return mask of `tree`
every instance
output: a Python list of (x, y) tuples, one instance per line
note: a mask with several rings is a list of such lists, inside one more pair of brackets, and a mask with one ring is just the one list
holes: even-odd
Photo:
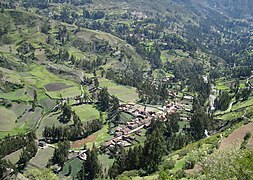
[(230, 100), (231, 102), (231, 96), (227, 93), (229, 92), (223, 91), (215, 100), (214, 105), (217, 110), (220, 110), (225, 111), (229, 106)]
[(203, 108), (198, 108), (200, 109), (196, 109), (193, 114), (191, 118), (190, 124), (191, 130), (192, 128), (193, 135), (196, 140), (198, 140), (204, 137), (205, 134), (204, 133), (208, 126), (208, 119), (209, 119), (208, 117), (202, 109)]
[(83, 18), (90, 18), (90, 14), (88, 10), (84, 9), (83, 10)]
[(53, 164), (58, 164), (59, 166), (63, 166), (65, 161), (67, 160), (68, 156), (68, 151), (70, 147), (70, 145), (69, 141), (65, 141), (63, 142), (59, 142), (57, 146), (59, 146), (55, 149), (52, 159)]
[(33, 168), (29, 168), (25, 171), (24, 176), (27, 178), (31, 180), (40, 180), (44, 179), (51, 180), (58, 180), (58, 179), (57, 175), (56, 175), (48, 169), (41, 169)]
[(98, 153), (96, 148), (94, 144), (93, 143), (93, 147), (91, 151), (89, 149), (86, 151), (87, 159), (86, 161), (83, 161), (82, 169), (79, 171), (78, 175), (78, 179), (83, 180), (93, 180), (101, 176), (102, 172), (102, 167), (98, 159), (97, 154)]
[(110, 96), (108, 92), (107, 88), (102, 88), (102, 90), (100, 91), (98, 95), (98, 99), (99, 109), (102, 111), (104, 111), (108, 110), (109, 106), (109, 100), (110, 100), (109, 96)]
[(32, 107), (32, 111), (34, 111), (38, 103), (37, 96), (37, 92), (35, 89), (33, 92), (33, 96)]
[(149, 174), (154, 172), (158, 170), (158, 166), (162, 160), (162, 158), (165, 153), (165, 149), (164, 144), (165, 146), (165, 141), (160, 131), (159, 132), (159, 128), (156, 128), (147, 138), (147, 139), (144, 144), (143, 151), (142, 166), (145, 171)]
[(166, 180), (170, 179), (170, 177), (166, 171), (162, 171), (160, 172), (159, 173), (158, 180)]
[(43, 23), (40, 30), (41, 30), (42, 33), (47, 34), (48, 34), (48, 33), (50, 29), (50, 24), (47, 20), (47, 22), (43, 22)]
[(167, 120), (166, 125), (169, 125), (170, 126), (173, 133), (178, 132), (179, 130), (179, 126), (178, 122), (180, 119), (180, 115), (177, 113), (172, 113), (174, 114), (166, 115)]
[(62, 113), (59, 117), (59, 121), (64, 123), (68, 123), (70, 121), (72, 113), (71, 108), (72, 107), (67, 104), (65, 102), (62, 108)]

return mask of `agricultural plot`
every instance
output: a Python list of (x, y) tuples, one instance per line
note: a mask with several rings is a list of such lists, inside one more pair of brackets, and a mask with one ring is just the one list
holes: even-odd
[(13, 136), (14, 135), (26, 133), (26, 132), (31, 129), (27, 128), (25, 125), (21, 127), (16, 128), (18, 127), (16, 127), (10, 131), (0, 131), (0, 139), (1, 139), (7, 136), (8, 135)]
[(22, 150), (23, 149), (20, 149), (4, 157), (5, 160), (9, 161), (13, 164), (16, 164), (19, 160)]
[(224, 79), (219, 79), (218, 81), (217, 79), (216, 85), (216, 89), (219, 90), (229, 90), (230, 88), (231, 83), (235, 82), (231, 80), (232, 81), (228, 81)]
[[(45, 126), (49, 126), (49, 127), (54, 125), (57, 126), (65, 126), (69, 124), (64, 124), (63, 124), (59, 122), (58, 117), (60, 116), (60, 112), (53, 112), (55, 113), (50, 113), (50, 114), (45, 116), (41, 121), (40, 125), (36, 132), (36, 134), (39, 139), (43, 137), (42, 134), (42, 133), (44, 130)], [(70, 124), (71, 122), (68, 123)]]
[(62, 171), (60, 171), (59, 175), (60, 179), (64, 179), (68, 178), (66, 176), (69, 172), (69, 167), (71, 167), (71, 174), (69, 175), (72, 179), (76, 179), (77, 173), (81, 170), (82, 164), (83, 161), (78, 158), (74, 158), (74, 159), (69, 161), (65, 163), (62, 169)]
[[(233, 131), (228, 137), (223, 139), (221, 142), (220, 147), (219, 149), (224, 150), (222, 149), (236, 148), (240, 148), (241, 145), (247, 132), (253, 132), (253, 124), (252, 122), (250, 123), (242, 126)], [(252, 141), (251, 139), (250, 141)]]
[(81, 94), (79, 86), (73, 82), (66, 80), (55, 75), (46, 70), (47, 69), (43, 66), (34, 66), (28, 73), (24, 73), (22, 78), (26, 83), (34, 86), (41, 89), (45, 89), (50, 96), (55, 98), (59, 98), (61, 96), (65, 98), (66, 97), (73, 97)]
[(38, 149), (38, 151), (35, 157), (34, 157), (30, 160), (28, 164), (31, 166), (34, 166), (38, 168), (45, 168), (48, 162), (52, 157), (54, 152), (54, 148), (50, 147), (47, 147), (43, 149)]
[(0, 131), (11, 131), (15, 126), (15, 122), (17, 118), (14, 112), (4, 107), (0, 107), (0, 122), (1, 126), (0, 127)]
[(103, 155), (99, 155), (98, 158), (98, 159), (102, 165), (103, 168), (104, 166), (107, 171), (112, 165), (114, 161), (114, 159), (112, 159), (108, 156), (110, 155), (101, 154)]
[(253, 95), (252, 93), (248, 100), (241, 102), (240, 102), (236, 104), (232, 107), (232, 110), (236, 110), (242, 108), (248, 107), (249, 106), (253, 106)]
[(105, 78), (99, 78), (100, 87), (107, 87), (110, 94), (117, 96), (120, 100), (127, 103), (131, 102), (135, 102), (135, 101), (139, 100), (138, 95), (136, 91), (136, 88), (125, 86), (119, 85)]
[(68, 85), (64, 83), (50, 83), (46, 85), (45, 86), (45, 87), (48, 92), (55, 91), (60, 91), (60, 90), (68, 88), (73, 87), (73, 85)]
[(87, 121), (95, 119), (99, 119), (100, 115), (98, 110), (92, 105), (81, 105), (79, 106), (74, 106), (72, 109), (79, 117), (81, 121)]
[(108, 134), (108, 125), (105, 125), (102, 129), (92, 134), (97, 138), (94, 141), (86, 143), (87, 147), (90, 148), (94, 145), (93, 144), (94, 142), (96, 146), (100, 146), (101, 145), (105, 142), (111, 138), (112, 138), (112, 136)]
[(28, 93), (27, 95), (27, 91), (26, 88), (21, 88), (23, 89), (20, 89), (6, 93), (0, 93), (0, 98), (2, 98), (10, 100), (17, 100), (28, 101), (32, 100), (32, 98)]

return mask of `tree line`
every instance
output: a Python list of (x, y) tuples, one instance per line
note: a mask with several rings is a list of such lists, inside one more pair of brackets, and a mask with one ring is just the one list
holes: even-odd
[(140, 175), (147, 175), (156, 172), (160, 163), (162, 162), (162, 157), (165, 155), (170, 153), (171, 151), (179, 149), (185, 146), (189, 143), (193, 141), (192, 135), (185, 132), (179, 132), (179, 127), (178, 122), (180, 117), (179, 114), (174, 114), (166, 117), (167, 119), (166, 123), (163, 123), (160, 119), (152, 120), (150, 128), (147, 130), (146, 139), (143, 146), (139, 146), (131, 147), (127, 152), (124, 148), (120, 148), (119, 152), (116, 155), (116, 159), (112, 166), (109, 170), (108, 174), (111, 178), (115, 179), (119, 175), (125, 171), (134, 170), (139, 170)]
[(82, 123), (79, 120), (79, 122), (72, 125), (62, 126), (57, 126), (57, 127), (54, 125), (50, 127), (51, 126), (45, 126), (43, 133), (43, 138), (44, 136), (45, 140), (51, 143), (54, 143), (59, 141), (70, 140), (72, 141), (80, 139), (85, 138), (91, 134), (99, 130), (103, 127), (103, 122), (97, 119)]

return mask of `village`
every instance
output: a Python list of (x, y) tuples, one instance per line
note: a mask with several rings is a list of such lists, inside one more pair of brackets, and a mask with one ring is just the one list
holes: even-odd
[[(112, 150), (116, 147), (128, 147), (133, 146), (135, 142), (140, 143), (136, 137), (146, 136), (142, 132), (150, 127), (152, 120), (160, 120), (163, 122), (167, 121), (166, 115), (167, 116), (174, 113), (183, 111), (188, 113), (192, 110), (189, 107), (193, 100), (192, 96), (185, 95), (180, 101), (171, 102), (167, 102), (167, 104), (162, 108), (158, 108), (158, 109), (150, 107), (144, 106), (139, 106), (135, 104), (121, 104), (120, 108), (119, 108), (122, 113), (126, 113), (132, 116), (132, 119), (128, 122), (121, 124), (115, 128), (113, 135), (114, 137), (107, 141), (101, 146), (101, 150), (106, 151), (109, 155), (111, 150)], [(180, 117), (181, 120), (188, 121), (191, 119), (183, 114)]]

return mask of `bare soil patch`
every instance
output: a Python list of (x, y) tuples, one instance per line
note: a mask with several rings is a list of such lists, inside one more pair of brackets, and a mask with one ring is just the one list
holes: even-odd
[(201, 165), (199, 164), (195, 164), (194, 168), (193, 169), (189, 169), (185, 170), (186, 173), (191, 175), (194, 174), (198, 173), (199, 172), (203, 169)]
[(74, 86), (72, 85), (68, 85), (64, 83), (50, 83), (46, 85), (45, 86), (46, 90), (49, 91), (57, 91), (68, 88)]
[(96, 136), (95, 135), (91, 135), (86, 138), (81, 140), (74, 141), (71, 145), (71, 148), (79, 148), (83, 147), (83, 145), (89, 142), (92, 142), (96, 140)]
[[(225, 138), (221, 141), (220, 148), (221, 150), (231, 148), (240, 148), (241, 144), (242, 143), (247, 132), (253, 132), (253, 123), (249, 123), (249, 124), (241, 126), (241, 127), (235, 130), (226, 138)], [(253, 142), (252, 137), (249, 142), (249, 144), (253, 143), (252, 140)]]

